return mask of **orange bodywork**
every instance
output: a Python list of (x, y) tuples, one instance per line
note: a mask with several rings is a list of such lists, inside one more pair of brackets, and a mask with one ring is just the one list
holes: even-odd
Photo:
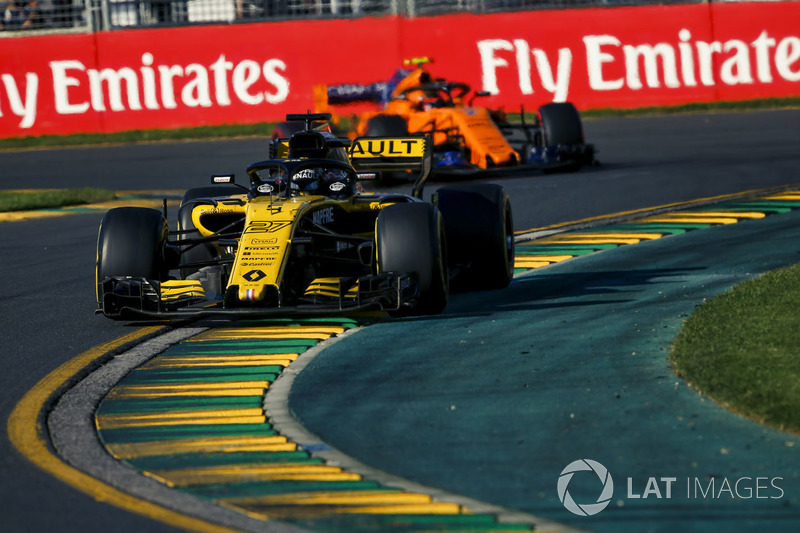
[[(445, 105), (433, 106), (429, 101), (435, 96), (424, 90), (414, 90), (430, 84), (430, 74), (422, 67), (412, 71), (396, 85), (388, 102), (379, 110), (361, 112), (356, 115), (355, 130), (351, 136), (368, 136), (367, 125), (370, 118), (381, 115), (394, 115), (402, 117), (407, 124), (409, 134), (432, 134), (434, 148), (465, 146), (469, 149), (470, 164), (481, 167), (518, 165), (521, 161), (519, 153), (513, 149), (497, 126), (486, 108), (474, 108), (464, 104), (463, 99), (467, 92), (456, 94)], [(332, 114), (336, 118), (328, 101), (327, 85), (314, 87), (315, 112)]]

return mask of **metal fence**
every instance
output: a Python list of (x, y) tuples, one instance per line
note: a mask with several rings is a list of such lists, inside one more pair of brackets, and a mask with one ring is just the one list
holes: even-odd
[(700, 2), (705, 0), (0, 0), (3, 34), (79, 31), (86, 32), (140, 27), (179, 26), (194, 24), (250, 22), (298, 19), (341, 18), (396, 14), (413, 17), (462, 12), (487, 13), (557, 8), (684, 3)]
[(0, 11), (1, 15), (0, 26), (5, 32), (12, 32), (44, 30), (75, 28), (86, 28), (86, 3), (91, 0), (0, 0)]

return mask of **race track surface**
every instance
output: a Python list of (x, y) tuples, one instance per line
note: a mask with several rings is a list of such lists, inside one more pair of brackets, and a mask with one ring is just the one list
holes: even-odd
[[(699, 299), (780, 262), (794, 262), (793, 230), (770, 227), (795, 215), (783, 215), (730, 227), (714, 228), (568, 261), (517, 281), (507, 292), (457, 296), (442, 319), (379, 324), (327, 349), (302, 375), (291, 401), (308, 425), (342, 448), (354, 448), (362, 461), (384, 466), (390, 446), (408, 447), (413, 459), (391, 460), (394, 473), (467, 495), (502, 505), (576, 525), (606, 530), (624, 526), (639, 531), (666, 508), (679, 530), (708, 530), (708, 516), (730, 521), (731, 530), (746, 530), (748, 518), (777, 529), (798, 529), (796, 478), (784, 457), (795, 439), (758, 428), (724, 413), (717, 419), (718, 408), (693, 396), (670, 372), (661, 346)], [(511, 194), (518, 230), (624, 211), (799, 182), (800, 111), (784, 111), (599, 120), (586, 123), (587, 138), (598, 146), (601, 166), (574, 174), (497, 179)], [(60, 365), (102, 343), (137, 329), (92, 315), (94, 246), (100, 213), (0, 224), (0, 233), (10, 252), (1, 264), (4, 282), (0, 343), (6, 362), (0, 408), (6, 420), (23, 395)], [(206, 184), (211, 173), (238, 170), (265, 155), (264, 141), (251, 140), (0, 153), (4, 169), (0, 189), (99, 185), (119, 190), (173, 190)], [(763, 476), (787, 476), (783, 498), (731, 503), (643, 499), (610, 508), (590, 521), (577, 521), (560, 504), (553, 490), (559, 473), (571, 460), (595, 458), (609, 468), (622, 495), (627, 476), (635, 480), (634, 492), (643, 493), (648, 477)], [(4, 438), (0, 443), (3, 478), (0, 502), (7, 531), (169, 531), (173, 527), (103, 504), (30, 465)], [(457, 347), (435, 344), (442, 339), (425, 338), (424, 350), (398, 341), (427, 331), (461, 333)], [(393, 358), (345, 346), (381, 337), (401, 350)], [(745, 246), (768, 246), (745, 258), (718, 243), (730, 237)], [(325, 373), (355, 356), (359, 364), (334, 379)], [(499, 332), (487, 330), (493, 313), (512, 321)], [(467, 330), (485, 340), (474, 353), (466, 353)], [(359, 395), (341, 384), (363, 387), (366, 374), (379, 378)], [(694, 451), (686, 448), (687, 434), (708, 445)], [(510, 453), (490, 453), (500, 444), (515, 443)], [(362, 435), (359, 443), (346, 442), (341, 433)], [(653, 410), (658, 397), (675, 409)], [(345, 394), (324, 405), (329, 390)], [(773, 261), (772, 251), (782, 250), (790, 257)], [(409, 332), (385, 333), (389, 327), (414, 328)], [(510, 350), (506, 358), (486, 344)], [(788, 232), (777, 247), (772, 235)], [(506, 416), (510, 409), (520, 409), (521, 416)], [(768, 459), (757, 458), (763, 449), (772, 453)], [(662, 296), (648, 291), (663, 284)], [(446, 378), (446, 385), (431, 384), (435, 378)], [(755, 256), (764, 258), (764, 263), (748, 263)], [(610, 320), (624, 314), (635, 319)], [(587, 386), (572, 389), (582, 378)], [(440, 465), (455, 465), (444, 473)]]
[[(457, 298), (442, 316), (385, 322), (370, 327), (325, 349), (297, 378), (289, 401), (301, 423), (330, 445), (378, 469), (403, 475), (414, 481), (577, 527), (606, 532), (645, 531), (796, 531), (800, 520), (800, 468), (795, 461), (800, 439), (765, 428), (729, 412), (695, 392), (675, 376), (667, 360), (668, 347), (684, 320), (700, 302), (762, 272), (796, 263), (800, 252), (800, 213), (794, 213), (685, 233), (583, 256), (520, 277), (503, 291), (476, 293)], [(616, 489), (609, 509), (594, 517), (578, 517), (563, 509), (555, 488), (562, 468), (583, 457), (600, 462), (612, 475)], [(596, 501), (601, 486), (592, 472), (570, 484), (570, 494), (586, 503)], [(628, 498), (628, 477), (634, 495), (643, 495), (650, 478), (658, 479), (657, 491), (644, 498)], [(742, 497), (731, 500), (723, 485), (747, 477), (738, 484)], [(669, 499), (663, 478), (674, 478)], [(713, 496), (702, 497), (707, 491), (714, 478)], [(764, 488), (756, 498), (756, 478)]]

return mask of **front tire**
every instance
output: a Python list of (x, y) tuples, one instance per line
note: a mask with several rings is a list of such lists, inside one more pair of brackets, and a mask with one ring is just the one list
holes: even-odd
[[(543, 137), (543, 145), (548, 146), (564, 145), (575, 146), (581, 146), (585, 144), (585, 139), (581, 120), (578, 112), (573, 104), (567, 102), (546, 104), (538, 109), (541, 118)], [(557, 172), (574, 172), (580, 169), (583, 164), (581, 161), (575, 161), (552, 168), (543, 169), (546, 174)]]
[(585, 144), (584, 136), (582, 124), (579, 113), (573, 104), (567, 102), (563, 103), (553, 103), (544, 105), (539, 108), (543, 132), (543, 143), (547, 146), (552, 146), (561, 144), (568, 145), (572, 145)]
[(389, 313), (396, 316), (440, 314), (447, 306), (449, 287), (444, 226), (441, 214), (432, 204), (414, 202), (388, 206), (379, 213), (376, 223), (376, 257), (378, 273), (395, 272), (399, 273), (416, 274), (418, 281), (419, 293), (416, 301), (411, 308), (403, 308)]
[(169, 266), (165, 256), (168, 233), (168, 225), (162, 213), (158, 210), (138, 207), (123, 207), (109, 210), (102, 219), (98, 235), (96, 269), (96, 293), (98, 305), (101, 305), (103, 280), (107, 278), (127, 276), (161, 281), (167, 279), (169, 272)]

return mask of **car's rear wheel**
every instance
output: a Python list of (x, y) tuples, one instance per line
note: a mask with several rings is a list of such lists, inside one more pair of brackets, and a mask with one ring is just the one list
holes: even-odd
[(434, 203), (443, 215), (448, 245), (450, 266), (460, 273), (454, 281), (456, 288), (468, 290), (493, 289), (506, 287), (513, 278), (515, 249), (512, 212), (509, 197), (501, 186), (493, 184), (477, 184), (441, 188), (434, 194)]
[[(202, 198), (222, 197), (244, 193), (241, 188), (231, 185), (212, 186), (200, 187), (188, 189), (184, 194), (178, 214), (179, 239), (184, 240), (202, 237), (192, 219), (192, 201)], [(201, 263), (213, 261), (219, 252), (216, 246), (211, 243), (203, 243), (186, 248), (182, 251), (180, 260), (181, 264)], [(180, 278), (185, 279), (192, 274), (197, 272), (202, 266), (180, 268)]]
[[(407, 137), (409, 134), (408, 125), (405, 119), (398, 115), (376, 115), (367, 120), (365, 131), (365, 135), (371, 137)], [(395, 182), (405, 182), (412, 181), (413, 177), (410, 173), (402, 171), (382, 171), (378, 182), (390, 185)]]
[(405, 119), (398, 115), (377, 115), (368, 119), (366, 127), (366, 136), (386, 136), (390, 137), (395, 136), (409, 136), (408, 125)]
[(377, 217), (375, 235), (377, 268), (378, 274), (391, 272), (415, 274), (418, 282), (419, 293), (415, 303), (409, 308), (403, 307), (392, 315), (421, 315), (442, 313), (447, 303), (449, 288), (444, 227), (441, 215), (432, 204), (414, 202), (394, 205), (384, 208)]
[(109, 210), (102, 219), (98, 235), (96, 269), (96, 294), (99, 305), (101, 303), (102, 289), (101, 284), (105, 278), (126, 276), (156, 280), (164, 280), (168, 278), (169, 266), (165, 256), (168, 233), (168, 225), (162, 213), (154, 209), (135, 207), (123, 207)]
[(272, 133), (272, 138), (275, 139), (277, 138), (288, 139), (294, 134), (305, 130), (305, 124), (302, 122), (279, 122), (274, 126)]

